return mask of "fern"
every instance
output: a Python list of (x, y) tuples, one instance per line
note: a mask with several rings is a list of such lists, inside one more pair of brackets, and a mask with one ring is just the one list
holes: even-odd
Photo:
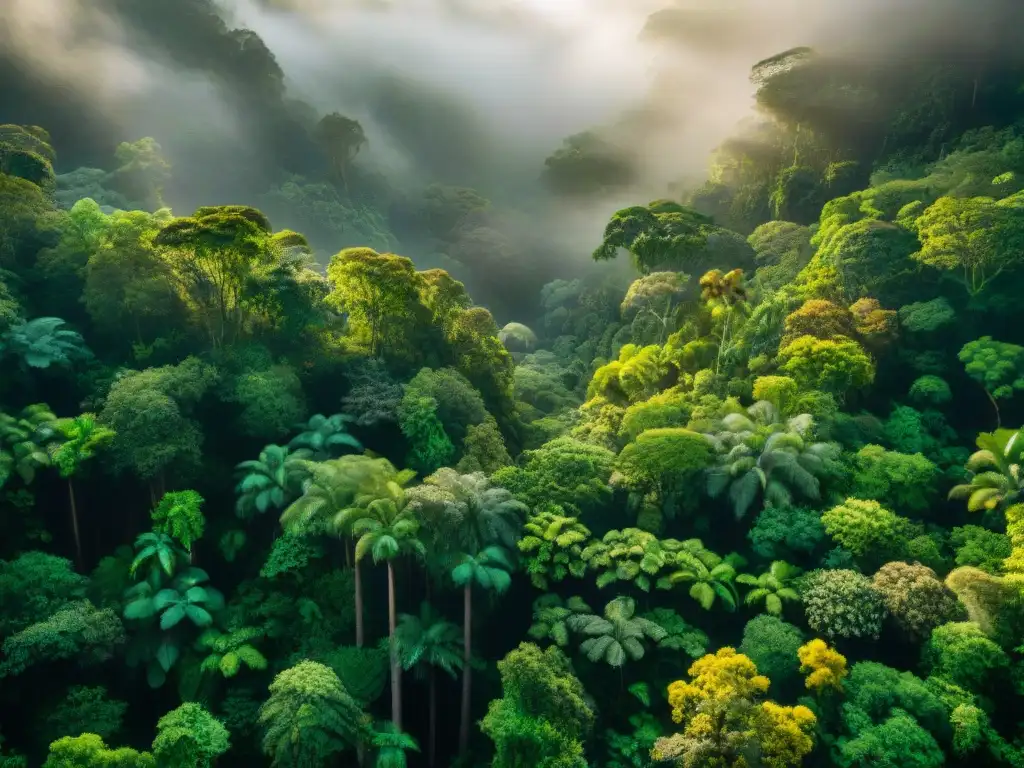
[(556, 505), (548, 505), (548, 508), (535, 514), (528, 519), (524, 527), (524, 537), (518, 541), (518, 548), (524, 555), (524, 564), (534, 586), (545, 591), (551, 581), (560, 582), (569, 576), (582, 577), (586, 569), (586, 564), (582, 558), (583, 545), (590, 536), (590, 531), (575, 518), (561, 514), (562, 508)]
[(652, 533), (630, 527), (621, 531), (609, 531), (601, 541), (593, 542), (582, 551), (581, 557), (591, 571), (597, 573), (596, 583), (599, 589), (617, 582), (631, 582), (644, 592), (650, 591), (653, 582), (664, 567), (672, 561), (672, 555)]
[(665, 638), (668, 634), (661, 626), (652, 621), (635, 616), (635, 600), (627, 597), (618, 597), (606, 604), (602, 617), (591, 614), (577, 614), (566, 620), (571, 630), (588, 637), (580, 644), (580, 650), (593, 662), (603, 661), (613, 667), (621, 667), (628, 660), (639, 660), (644, 657), (646, 650), (643, 640), (648, 639), (657, 642)]
[(256, 670), (267, 669), (267, 659), (250, 642), (263, 637), (263, 631), (249, 626), (227, 633), (223, 633), (215, 629), (206, 630), (197, 641), (197, 649), (210, 652), (201, 663), (201, 669), (204, 673), (217, 671), (226, 678), (234, 677), (243, 666)]

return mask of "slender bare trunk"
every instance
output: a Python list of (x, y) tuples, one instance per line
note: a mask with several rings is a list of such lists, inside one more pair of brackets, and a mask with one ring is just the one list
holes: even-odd
[(82, 552), (75, 494), (72, 480), (68, 477), (68, 488), (72, 526), (76, 555), (76, 564), (80, 570), (83, 564), (82, 559)]
[(396, 603), (393, 562), (389, 560), (387, 564), (388, 574), (390, 660), (391, 664), (392, 721), (399, 731), (402, 731), (401, 673), (401, 665), (395, 645), (396, 619)]
[(460, 732), (460, 754), (464, 759), (468, 753), (469, 730), (469, 724), (471, 708), (471, 646), (472, 634), (471, 630), (472, 612), (472, 600), (471, 585), (467, 583), (464, 589), (464, 656)]
[(361, 580), (361, 569), (359, 561), (355, 559), (354, 566), (355, 615), (356, 637), (356, 646), (362, 648), (364, 643), (363, 602)]
[(1001, 416), (999, 408), (996, 401), (987, 388), (983, 388), (985, 393), (993, 407), (996, 415), (997, 422), (996, 429), (1001, 429)]
[(436, 741), (437, 719), (436, 696), (436, 670), (432, 665), (429, 670), (429, 764), (430, 768), (435, 768), (436, 764)]

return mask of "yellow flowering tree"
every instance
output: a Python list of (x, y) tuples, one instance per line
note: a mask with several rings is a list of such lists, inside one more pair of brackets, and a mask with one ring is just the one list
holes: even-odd
[(805, 681), (806, 687), (811, 690), (820, 693), (827, 689), (842, 690), (842, 680), (848, 675), (846, 658), (828, 645), (823, 639), (813, 639), (798, 649), (798, 657), (801, 663), (800, 671), (808, 676)]
[(788, 707), (759, 699), (767, 692), (770, 682), (767, 677), (759, 674), (753, 661), (727, 646), (696, 661), (688, 671), (691, 681), (675, 681), (667, 688), (673, 721), (684, 726), (680, 733), (658, 739), (651, 753), (652, 759), (688, 768), (752, 768), (748, 759), (751, 754), (760, 754), (759, 764), (771, 768), (788, 768), (799, 765), (814, 746), (813, 734), (817, 719), (811, 710), (803, 706)]

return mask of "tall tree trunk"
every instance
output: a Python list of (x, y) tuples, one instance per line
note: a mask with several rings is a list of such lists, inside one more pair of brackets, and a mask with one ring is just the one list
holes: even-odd
[(429, 762), (430, 768), (435, 768), (436, 764), (436, 741), (437, 719), (436, 696), (436, 669), (431, 665), (429, 672)]
[(364, 644), (363, 602), (361, 579), (361, 569), (359, 560), (354, 560), (354, 567), (355, 614), (356, 640), (356, 646), (362, 648)]
[(397, 730), (402, 731), (401, 673), (401, 666), (398, 654), (395, 647), (396, 617), (396, 603), (393, 560), (388, 560), (387, 564), (388, 574), (389, 618), (389, 646), (391, 669), (392, 720)]
[(75, 494), (72, 479), (68, 477), (68, 490), (69, 494), (71, 518), (76, 554), (76, 564), (80, 570), (82, 567), (82, 552)]
[(464, 589), (464, 656), (460, 732), (460, 755), (464, 760), (468, 752), (471, 688), (471, 643), (472, 599), (471, 584), (467, 583)]

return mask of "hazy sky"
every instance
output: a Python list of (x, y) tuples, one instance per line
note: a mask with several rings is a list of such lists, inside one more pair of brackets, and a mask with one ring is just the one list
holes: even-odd
[[(974, 34), (983, 46), (1014, 25), (1000, 22), (986, 9), (1006, 6), (1005, 0), (554, 0), (218, 0), (229, 26), (250, 26), (265, 40), (285, 72), (289, 93), (323, 112), (337, 111), (363, 121), (371, 142), (361, 159), (385, 169), (395, 183), (413, 186), (437, 180), (478, 186), (486, 196), (534, 208), (522, 238), (555, 241), (585, 258), (608, 216), (619, 204), (642, 202), (664, 195), (668, 182), (702, 177), (711, 151), (752, 110), (751, 64), (787, 48), (807, 44), (854, 56), (911, 57), (921, 46), (952, 35)], [(118, 140), (154, 135), (179, 169), (188, 169), (189, 204), (228, 201), (208, 199), (230, 189), (230, 170), (211, 165), (217, 141), (237, 147), (250, 140), (252, 126), (241, 120), (207, 78), (194, 70), (185, 73), (140, 51), (116, 17), (102, 10), (110, 0), (1, 0), (0, 46), (15, 51), (24, 64), (82, 95)], [(616, 121), (627, 109), (655, 105), (660, 128), (631, 138), (642, 157), (645, 172), (641, 186), (619, 199), (581, 206), (557, 203), (544, 196), (538, 181), (545, 159), (567, 135)], [(673, 6), (710, 12), (687, 40), (667, 45), (640, 39), (649, 14)], [(200, 142), (208, 152), (198, 160), (192, 155)]]

